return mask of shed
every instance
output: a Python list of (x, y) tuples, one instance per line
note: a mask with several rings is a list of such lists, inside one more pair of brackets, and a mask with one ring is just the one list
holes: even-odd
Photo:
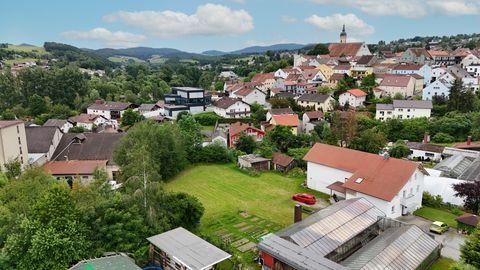
[(295, 163), (295, 162), (294, 158), (279, 152), (275, 152), (272, 156), (272, 161), (273, 169), (277, 171), (283, 172), (287, 172), (294, 167)]
[(134, 260), (123, 254), (117, 254), (98, 258), (81, 261), (68, 269), (70, 270), (141, 270), (141, 268), (134, 263)]
[(214, 269), (214, 266), (223, 261), (231, 257), (231, 255), (216, 247), (204, 240), (185, 229), (179, 226), (178, 228), (147, 238), (150, 243), (150, 251), (149, 249), (151, 263), (154, 265), (161, 266), (167, 270), (174, 269), (205, 270)]
[(249, 154), (247, 155), (239, 156), (238, 159), (238, 166), (242, 169), (266, 170), (270, 170), (270, 166), (271, 160), (269, 159), (264, 158), (258, 155), (253, 154)]
[(480, 216), (478, 216), (474, 214), (469, 213), (465, 213), (457, 218), (456, 217), (457, 225), (457, 229), (460, 231), (464, 231), (468, 233), (471, 233), (480, 223)]

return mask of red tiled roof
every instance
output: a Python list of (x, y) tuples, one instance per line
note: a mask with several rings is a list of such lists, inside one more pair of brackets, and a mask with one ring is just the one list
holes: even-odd
[(337, 73), (335, 73), (330, 77), (330, 81), (331, 80), (339, 81), (345, 78), (345, 74)]
[(335, 182), (327, 186), (326, 188), (329, 189), (342, 193), (344, 193), (346, 192), (346, 188), (342, 185), (345, 183), (338, 181), (336, 182)]
[(448, 56), (451, 54), (447, 51), (439, 50), (429, 50), (428, 53), (432, 56)]
[[(413, 162), (399, 159), (391, 158), (385, 160), (383, 156), (324, 144), (317, 143), (307, 154), (303, 160), (352, 173), (352, 176), (348, 179), (344, 185), (345, 188), (369, 195), (383, 200), (390, 201), (397, 195), (409, 180), (417, 168), (417, 164)], [(358, 178), (363, 178), (360, 184), (355, 182)]]
[(48, 173), (54, 175), (89, 175), (94, 173), (96, 169), (105, 169), (107, 164), (107, 160), (69, 160), (67, 161), (52, 161), (48, 163), (43, 166), (43, 170)]
[(340, 64), (342, 65), (338, 65), (334, 67), (334, 70), (350, 70), (351, 66), (350, 65)]
[(457, 218), (456, 219), (457, 221), (471, 226), (476, 227), (480, 222), (480, 217), (476, 215), (469, 213), (465, 213)]
[(252, 77), (251, 82), (262, 83), (269, 79), (274, 79), (274, 74), (273, 72), (271, 73), (261, 73), (257, 74)]
[(281, 88), (273, 88), (272, 87), (271, 92), (277, 94), (283, 91), (283, 89)]
[(253, 125), (247, 123), (237, 122), (235, 123), (234, 123), (229, 126), (229, 130), (230, 136), (233, 136), (245, 131), (249, 128), (255, 129), (258, 132), (263, 133), (263, 131), (254, 127)]
[(96, 119), (103, 116), (92, 114), (87, 114), (83, 113), (79, 115), (69, 118), (69, 121), (76, 123), (94, 123)]
[(331, 57), (335, 57), (348, 56), (352, 57), (356, 56), (361, 47), (362, 47), (363, 43), (333, 43), (329, 45), (329, 54)]
[(290, 165), (294, 160), (295, 159), (291, 157), (282, 153), (276, 152), (275, 151), (272, 155), (272, 162), (281, 166), (286, 167)]
[(388, 75), (390, 76), (385, 76), (385, 77), (381, 82), (379, 86), (383, 86), (400, 87), (407, 87), (409, 83), (412, 78), (408, 76), (396, 75)]
[(234, 92), (235, 95), (244, 97), (245, 96), (249, 95), (250, 93), (254, 91), (254, 89), (248, 88), (244, 88)]
[(351, 90), (347, 90), (347, 92), (356, 97), (360, 97), (367, 96), (367, 95), (368, 94), (363, 91), (359, 89), (349, 89)]
[(280, 125), (296, 127), (299, 126), (299, 120), (297, 115), (295, 114), (292, 114), (288, 115), (274, 115), (273, 114), (272, 119), (275, 120), (276, 125)]
[(427, 58), (431, 58), (431, 56), (428, 51), (424, 48), (409, 48), (409, 50), (411, 50), (417, 57), (421, 57), (419, 56), (423, 55)]
[(324, 114), (322, 111), (308, 111), (310, 112), (305, 112), (305, 113), (308, 117), (310, 120), (315, 119), (319, 119), (323, 118)]
[(454, 145), (455, 148), (464, 149), (476, 148), (480, 148), (480, 144), (478, 144), (474, 142), (463, 142), (465, 143), (461, 143)]

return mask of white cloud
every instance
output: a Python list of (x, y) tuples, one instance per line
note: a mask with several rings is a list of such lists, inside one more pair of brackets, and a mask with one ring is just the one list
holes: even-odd
[(184, 13), (172, 11), (149, 11), (131, 12), (121, 11), (105, 16), (104, 19), (109, 22), (115, 22), (119, 21), (131, 26), (142, 27), (147, 34), (162, 37), (170, 37), (192, 35), (201, 35), (205, 36), (222, 35), (231, 35), (244, 33), (250, 31), (254, 28), (253, 19), (251, 15), (245, 10), (233, 10), (226, 6), (214, 4), (206, 4), (198, 7), (195, 13), (190, 15)]
[(433, 11), (450, 16), (467, 15), (476, 15), (480, 14), (480, 1), (474, 1), (470, 0), (466, 1), (462, 0), (431, 0), (426, 3), (432, 8)]
[(284, 38), (280, 38), (278, 39), (267, 41), (248, 40), (243, 44), (248, 47), (257, 46), (268, 46), (278, 44), (284, 44), (289, 42), (288, 39)]
[(313, 15), (305, 19), (306, 22), (314, 26), (318, 29), (322, 31), (327, 31), (340, 32), (342, 28), (343, 24), (345, 24), (347, 29), (346, 29), (348, 34), (359, 35), (370, 35), (375, 33), (375, 28), (362, 20), (353, 14), (334, 14), (334, 15), (323, 17), (317, 15)]
[(298, 20), (294, 17), (292, 17), (287, 15), (283, 15), (282, 17), (281, 15), (281, 20), (286, 23), (294, 23)]
[(133, 47), (137, 46), (147, 39), (145, 36), (131, 33), (118, 31), (116, 32), (112, 32), (104, 28), (95, 28), (88, 31), (73, 31), (63, 32), (62, 35), (63, 36), (70, 39), (83, 40), (89, 40), (101, 42), (104, 45), (110, 47)]
[(480, 2), (476, 0), (397, 0), (309, 0), (309, 1), (320, 4), (329, 5), (339, 5), (351, 7), (359, 10), (369, 15), (382, 16), (399, 16), (411, 18), (423, 17), (432, 14), (439, 13), (451, 16), (466, 15), (475, 15), (480, 14)]

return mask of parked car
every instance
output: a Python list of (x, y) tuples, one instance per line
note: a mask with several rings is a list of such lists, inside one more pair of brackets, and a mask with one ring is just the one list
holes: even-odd
[(437, 234), (442, 234), (444, 232), (448, 231), (449, 228), (448, 225), (442, 222), (438, 221), (434, 221), (430, 227), (430, 232), (439, 233)]
[(294, 194), (292, 197), (292, 199), (300, 202), (312, 205), (316, 203), (316, 199), (315, 196), (307, 193), (297, 193), (299, 194)]

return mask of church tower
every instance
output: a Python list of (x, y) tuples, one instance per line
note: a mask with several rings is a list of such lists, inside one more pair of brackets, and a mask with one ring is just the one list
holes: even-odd
[(342, 31), (340, 35), (340, 43), (347, 43), (347, 34), (345, 30), (345, 25), (344, 23)]

